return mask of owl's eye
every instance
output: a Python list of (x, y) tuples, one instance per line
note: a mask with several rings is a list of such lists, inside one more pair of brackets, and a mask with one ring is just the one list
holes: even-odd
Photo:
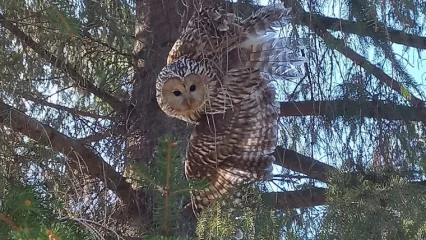
[(191, 85), (189, 90), (192, 92), (196, 90), (196, 86), (195, 85)]
[(181, 94), (181, 92), (179, 91), (173, 91), (173, 94), (176, 96), (180, 96)]

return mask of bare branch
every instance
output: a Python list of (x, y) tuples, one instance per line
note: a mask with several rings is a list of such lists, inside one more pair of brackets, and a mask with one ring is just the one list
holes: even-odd
[(326, 203), (326, 188), (311, 188), (304, 190), (289, 191), (283, 192), (274, 192), (266, 193), (262, 194), (262, 198), (265, 203), (271, 207), (277, 209), (281, 209), (285, 210), (290, 209), (299, 208), (303, 207), (304, 208), (322, 205)]
[(382, 101), (361, 101), (339, 100), (334, 100), (330, 101), (310, 101), (288, 102), (280, 102), (280, 116), (327, 116), (334, 118), (339, 116), (344, 117), (365, 117), (382, 119), (393, 120), (418, 121), (426, 123), (426, 112), (422, 108), (399, 105), (391, 103), (386, 103)]
[(38, 54), (47, 61), (57, 68), (61, 70), (65, 73), (72, 79), (73, 79), (78, 86), (79, 87), (86, 90), (90, 92), (104, 101), (109, 104), (112, 108), (118, 112), (125, 109), (126, 105), (118, 99), (96, 87), (95, 85), (83, 77), (79, 72), (63, 59), (59, 58), (43, 48), (40, 44), (35, 41), (29, 36), (22, 31), (11, 22), (6, 19), (1, 13), (0, 16), (0, 24), (8, 30), (27, 46), (34, 50)]
[(327, 178), (330, 172), (335, 169), (335, 168), (312, 158), (298, 153), (292, 150), (282, 148), (282, 147), (278, 146), (274, 153), (276, 160), (274, 163), (283, 167), (291, 170), (297, 172), (302, 173), (313, 179), (316, 179), (324, 182), (328, 182)]
[(43, 145), (63, 154), (72, 161), (68, 162), (72, 168), (79, 171), (83, 171), (92, 177), (102, 180), (108, 188), (117, 194), (122, 201), (127, 204), (130, 204), (136, 193), (120, 174), (114, 170), (115, 169), (103, 160), (103, 159), (81, 143), (57, 131), (53, 128), (47, 125), (43, 124), (20, 112), (16, 109), (0, 100), (0, 120), (2, 124), (36, 141), (41, 145)]

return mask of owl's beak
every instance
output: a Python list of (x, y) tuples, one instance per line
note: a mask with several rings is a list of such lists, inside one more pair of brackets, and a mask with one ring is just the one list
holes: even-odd
[(191, 102), (189, 96), (187, 99), (186, 97), (188, 107), (190, 108), (191, 106)]

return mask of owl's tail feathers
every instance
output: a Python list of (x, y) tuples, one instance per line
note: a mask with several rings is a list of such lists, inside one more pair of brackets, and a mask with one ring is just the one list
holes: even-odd
[(249, 180), (270, 178), (271, 174), (271, 169), (252, 169), (247, 171), (234, 167), (226, 167), (222, 168), (217, 168), (216, 174), (209, 178), (210, 182), (209, 187), (202, 189), (192, 190), (192, 205), (195, 215), (199, 216), (202, 210), (206, 208), (215, 201), (220, 199), (233, 193), (233, 190), (239, 185)]
[(253, 155), (249, 153), (247, 154), (242, 154), (241, 156), (229, 158), (222, 162), (223, 165), (227, 167), (222, 170), (235, 175), (246, 180), (270, 180), (272, 177), (272, 164), (275, 159), (274, 156), (262, 154), (257, 156), (253, 156)]
[(192, 190), (192, 204), (194, 212), (197, 216), (204, 209), (212, 203), (217, 200), (230, 194), (234, 188), (234, 187), (244, 181), (244, 178), (239, 177), (239, 176), (234, 174), (228, 169), (225, 170), (218, 168), (215, 175), (210, 177), (210, 183), (209, 187), (199, 190)]
[(262, 72), (286, 79), (290, 79), (299, 78), (303, 76), (301, 68), (307, 60), (305, 57), (301, 56), (300, 50), (305, 49), (305, 44), (300, 40), (293, 40), (289, 38), (284, 37), (280, 38), (271, 39), (259, 45), (252, 45), (247, 48), (247, 55), (246, 67), (253, 69), (257, 69)]

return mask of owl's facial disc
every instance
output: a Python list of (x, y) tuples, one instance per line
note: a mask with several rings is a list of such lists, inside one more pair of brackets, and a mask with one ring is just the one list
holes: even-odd
[(163, 87), (163, 96), (167, 101), (169, 106), (174, 110), (178, 112), (196, 111), (203, 106), (205, 99), (205, 93), (204, 78), (198, 75), (192, 74), (186, 77), (182, 80), (178, 78), (172, 78), (166, 81)]

